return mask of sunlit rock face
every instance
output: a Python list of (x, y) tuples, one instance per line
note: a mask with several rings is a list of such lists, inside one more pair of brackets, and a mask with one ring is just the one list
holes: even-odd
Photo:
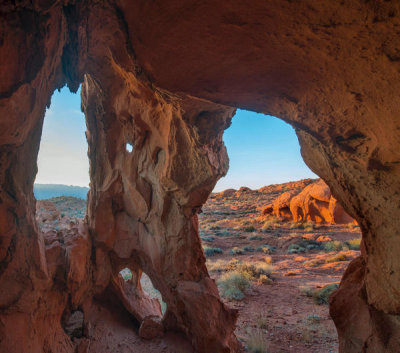
[[(395, 1), (292, 2), (288, 1), (227, 2), (166, 0), (119, 2), (21, 1), (17, 3), (3, 2), (0, 7), (0, 348), (6, 352), (52, 352), (94, 351), (95, 331), (90, 323), (100, 319), (95, 308), (109, 309), (111, 297), (122, 304), (116, 316), (129, 314), (156, 336), (171, 329), (183, 332), (198, 352), (235, 352), (240, 349), (233, 334), (236, 313), (222, 305), (214, 282), (208, 276), (198, 234), (196, 214), (219, 178), (228, 170), (228, 160), (222, 141), (223, 130), (229, 125), (235, 106), (281, 117), (296, 128), (305, 161), (329, 186), (333, 195), (358, 222), (363, 232), (363, 256), (350, 266), (339, 290), (332, 299), (331, 314), (338, 328), (341, 352), (397, 352), (399, 346), (400, 282), (400, 209), (398, 205), (400, 190), (400, 98), (400, 37), (399, 2)], [(44, 113), (53, 91), (67, 83), (73, 91), (82, 83), (82, 106), (87, 119), (91, 182), (87, 221), (59, 234), (42, 234), (36, 224), (33, 184)], [(118, 277), (120, 269), (129, 267), (138, 279), (145, 270), (169, 307), (158, 322), (153, 308), (136, 281), (125, 287)], [(149, 308), (147, 314), (135, 310), (135, 297)]]

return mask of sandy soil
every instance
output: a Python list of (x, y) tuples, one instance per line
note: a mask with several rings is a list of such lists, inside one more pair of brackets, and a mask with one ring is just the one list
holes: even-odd
[[(268, 348), (268, 353), (289, 352), (325, 353), (338, 351), (337, 337), (334, 325), (329, 316), (328, 305), (317, 305), (312, 297), (308, 297), (304, 292), (310, 293), (332, 283), (338, 283), (350, 260), (359, 255), (359, 251), (348, 250), (344, 243), (351, 239), (360, 238), (359, 228), (353, 225), (308, 225), (303, 230), (301, 225), (280, 221), (266, 232), (261, 228), (267, 220), (260, 217), (262, 207), (277, 197), (276, 189), (270, 192), (249, 192), (226, 198), (222, 198), (215, 194), (209, 199), (199, 217), (200, 223), (200, 231), (204, 246), (221, 249), (222, 253), (209, 256), (207, 262), (211, 277), (217, 281), (225, 271), (212, 270), (214, 265), (236, 259), (243, 263), (252, 263), (265, 260), (268, 255), (272, 261), (273, 271), (271, 275), (272, 284), (263, 284), (253, 281), (243, 300), (239, 301), (224, 299), (228, 306), (239, 309), (239, 315), (236, 333), (245, 346), (249, 341), (262, 340)], [(338, 241), (345, 246), (342, 251), (324, 251), (316, 249), (296, 254), (288, 254), (288, 247), (305, 239), (313, 239)], [(266, 256), (259, 248), (266, 245), (277, 248)], [(328, 262), (339, 253), (345, 261)], [(230, 254), (235, 247), (243, 250), (243, 254)]]
[[(263, 188), (258, 191), (243, 191), (228, 197), (222, 197), (217, 194), (211, 195), (199, 216), (199, 229), (204, 248), (218, 249), (216, 254), (207, 255), (207, 265), (211, 276), (217, 283), (221, 276), (230, 271), (222, 267), (233, 260), (237, 263), (251, 264), (270, 261), (273, 268), (267, 282), (253, 279), (242, 300), (231, 300), (223, 298), (227, 305), (239, 310), (236, 334), (245, 347), (254, 344), (264, 349), (257, 352), (280, 353), (287, 352), (310, 353), (333, 353), (338, 351), (337, 337), (334, 325), (329, 316), (328, 305), (318, 305), (313, 297), (314, 293), (328, 284), (338, 283), (350, 260), (359, 255), (359, 251), (349, 250), (346, 246), (347, 241), (361, 237), (359, 228), (353, 225), (317, 225), (313, 224), (299, 225), (291, 222), (261, 217), (261, 209), (282, 193), (297, 185), (285, 184)], [(137, 329), (127, 315), (127, 320), (116, 325), (113, 312), (101, 313), (102, 320), (95, 320), (102, 309), (99, 305), (89, 313), (95, 323), (90, 334), (97, 339), (92, 343), (90, 351), (107, 352), (192, 352), (187, 340), (178, 335), (168, 334), (163, 338), (149, 342), (141, 340), (137, 334)], [(43, 203), (38, 204), (38, 219), (47, 219), (39, 225), (43, 231), (66, 229), (76, 222), (76, 218), (83, 218), (85, 213), (84, 201), (72, 198), (55, 198), (50, 200), (56, 205), (56, 210)], [(287, 252), (303, 241), (318, 240), (318, 248), (296, 253)], [(144, 276), (141, 283), (150, 296), (161, 298), (148, 277)], [(330, 241), (336, 241), (343, 249), (332, 251), (323, 248)], [(108, 320), (115, 329), (106, 338), (102, 333)], [(52, 218), (46, 215), (57, 212), (56, 217)], [(335, 255), (340, 255), (342, 261), (336, 261)], [(248, 347), (248, 351), (253, 353), (258, 351)]]

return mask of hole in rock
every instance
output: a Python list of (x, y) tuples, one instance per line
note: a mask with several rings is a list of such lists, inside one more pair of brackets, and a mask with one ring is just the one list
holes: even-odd
[[(329, 188), (310, 171), (301, 158), (298, 140), (292, 127), (279, 119), (272, 117), (239, 110), (223, 136), (230, 160), (230, 168), (226, 176), (220, 180), (199, 215), (199, 230), (210, 276), (216, 280), (221, 296), (228, 306), (239, 308), (239, 315), (236, 333), (250, 347), (256, 345), (269, 346), (271, 351), (281, 351), (283, 342), (300, 352), (337, 351), (338, 347), (336, 330), (330, 317), (327, 303), (329, 296), (337, 286), (349, 262), (359, 254), (361, 233), (357, 225), (331, 196)], [(234, 304), (241, 301), (246, 305)]]
[(86, 212), (86, 196), (89, 189), (89, 163), (87, 155), (88, 146), (85, 134), (86, 130), (85, 118), (80, 109), (80, 88), (76, 94), (70, 92), (68, 88), (64, 87), (59, 91), (55, 91), (51, 99), (51, 104), (45, 113), (43, 128), (38, 157), (38, 168), (34, 188), (34, 193), (37, 200), (36, 217), (39, 225), (44, 230), (69, 228), (71, 224), (84, 217)]
[(129, 143), (126, 143), (126, 148), (127, 152), (131, 153), (133, 150), (133, 145)]
[[(142, 272), (141, 274), (140, 281), (140, 285), (144, 293), (149, 297), (153, 299), (157, 299), (159, 301), (161, 308), (162, 314), (165, 314), (167, 308), (167, 304), (163, 301), (161, 293), (155, 288), (150, 278), (146, 273)], [(125, 268), (120, 271), (121, 275), (125, 281), (127, 281), (131, 280), (133, 276), (132, 272), (129, 268)]]
[(161, 307), (162, 314), (164, 315), (166, 311), (167, 307), (167, 304), (163, 301), (161, 293), (155, 288), (150, 278), (147, 274), (143, 272), (140, 281), (143, 291), (151, 298), (158, 299), (160, 303)]

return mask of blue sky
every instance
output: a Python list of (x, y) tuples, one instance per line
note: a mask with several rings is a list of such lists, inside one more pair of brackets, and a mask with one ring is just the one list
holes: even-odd
[(266, 185), (280, 183), (307, 178), (313, 178), (317, 177), (305, 164), (300, 154), (300, 148), (297, 137), (292, 127), (278, 118), (243, 110), (238, 110), (230, 126), (225, 132), (223, 137), (230, 161), (230, 167), (226, 177), (219, 180), (214, 191), (220, 191), (229, 188), (237, 188), (244, 186), (256, 189)]
[(65, 86), (60, 92), (55, 91), (51, 100), (51, 106), (46, 111), (41, 142), (38, 159), (38, 172), (35, 183), (48, 184), (60, 184), (84, 186), (89, 186), (89, 164), (87, 154), (88, 147), (85, 135), (86, 127), (84, 115), (80, 109), (80, 89), (77, 94), (71, 93)]
[[(223, 138), (227, 147), (230, 163), (229, 173), (216, 184), (215, 191), (219, 191), (229, 188), (238, 188), (243, 185), (254, 189), (267, 185), (317, 176), (310, 171), (301, 158), (300, 149), (297, 138), (292, 127), (281, 120), (273, 117), (242, 110), (238, 110), (232, 121), (231, 127), (226, 130)], [(84, 116), (80, 109), (80, 91), (76, 94), (71, 94), (65, 86), (61, 91), (53, 94), (50, 107), (46, 112), (38, 161), (38, 173), (36, 179), (36, 183), (89, 186), (89, 167), (87, 155), (87, 144), (85, 134), (86, 128)]]

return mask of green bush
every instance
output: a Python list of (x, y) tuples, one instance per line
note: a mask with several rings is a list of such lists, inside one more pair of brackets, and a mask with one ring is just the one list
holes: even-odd
[(263, 244), (265, 245), (262, 245), (258, 247), (257, 247), (256, 251), (265, 253), (266, 254), (270, 254), (276, 251), (276, 247), (271, 246), (267, 244)]
[(253, 235), (255, 236), (251, 236), (250, 235), (249, 240), (262, 240), (263, 238), (264, 237), (257, 235)]
[(244, 251), (249, 252), (253, 252), (256, 250), (251, 246), (247, 245), (243, 247)]
[(244, 274), (237, 271), (232, 271), (234, 272), (229, 272), (222, 275), (218, 281), (218, 287), (220, 291), (221, 296), (230, 300), (241, 300), (245, 297), (245, 292), (250, 286), (250, 282), (248, 278)]
[(319, 305), (324, 304), (329, 304), (329, 299), (330, 295), (340, 286), (336, 283), (334, 283), (325, 286), (321, 289), (314, 292), (313, 297), (315, 303)]
[(209, 257), (214, 256), (214, 255), (223, 253), (222, 249), (218, 248), (214, 248), (206, 246), (204, 246), (203, 249), (206, 257)]
[(338, 251), (347, 250), (340, 241), (329, 241), (323, 243), (323, 250), (327, 252)]
[(249, 226), (247, 227), (246, 227), (243, 229), (245, 233), (246, 232), (255, 232), (256, 230), (257, 229), (253, 226)]

